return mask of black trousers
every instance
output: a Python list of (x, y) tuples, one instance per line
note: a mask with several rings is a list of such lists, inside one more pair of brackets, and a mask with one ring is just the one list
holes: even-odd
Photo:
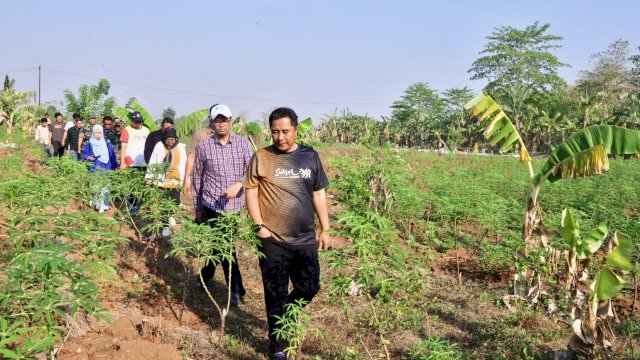
[(52, 144), (53, 152), (52, 156), (62, 157), (64, 154), (65, 149), (64, 148), (62, 143), (57, 141), (52, 141)]
[[(288, 346), (287, 340), (277, 340), (273, 333), (276, 328), (277, 316), (282, 316), (286, 308), (286, 304), (293, 303), (297, 300), (302, 299), (309, 303), (320, 290), (320, 271), (317, 244), (298, 246), (294, 246), (280, 243), (271, 238), (263, 239), (258, 251), (264, 253), (265, 257), (261, 257), (259, 261), (263, 282), (266, 309), (268, 321), (269, 341), (269, 347), (272, 354), (283, 350)], [(289, 279), (293, 286), (293, 290), (288, 294)]]
[[(225, 281), (228, 287), (229, 285), (229, 271), (231, 271), (231, 292), (241, 294), (239, 295), (244, 296), (246, 292), (242, 282), (242, 278), (239, 267), (236, 251), (234, 249), (233, 258), (233, 263), (231, 264), (226, 260), (221, 261), (225, 277)], [(210, 261), (201, 270), (201, 274), (204, 281), (206, 283), (214, 277), (217, 264)], [(221, 214), (207, 207), (203, 207), (206, 222), (213, 226), (215, 225), (215, 219), (221, 216)], [(218, 255), (218, 253), (213, 253), (212, 255)]]

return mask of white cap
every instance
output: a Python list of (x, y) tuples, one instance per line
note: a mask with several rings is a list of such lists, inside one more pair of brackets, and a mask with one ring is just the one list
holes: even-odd
[(215, 119), (218, 115), (222, 115), (227, 118), (230, 118), (232, 115), (231, 111), (226, 105), (220, 104), (216, 104), (210, 108), (209, 113), (211, 119)]

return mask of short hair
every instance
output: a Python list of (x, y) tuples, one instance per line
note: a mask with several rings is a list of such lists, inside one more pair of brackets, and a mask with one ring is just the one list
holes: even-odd
[(298, 117), (294, 110), (290, 108), (286, 107), (281, 107), (272, 111), (269, 117), (269, 125), (271, 128), (273, 121), (280, 119), (288, 117), (291, 121), (291, 126), (298, 127)]
[(54, 116), (55, 117), (61, 116), (63, 115), (59, 112), (56, 112)]
[(84, 120), (80, 117), (76, 117), (78, 118), (74, 118), (74, 123), (80, 121), (82, 122)]
[(161, 125), (164, 125), (166, 123), (172, 124), (173, 125), (174, 124), (174, 120), (171, 118), (167, 117), (166, 116), (163, 120)]
[(74, 113), (72, 117), (74, 118), (72, 119), (78, 119), (82, 117), (77, 113)]
[(44, 118), (41, 118), (40, 122), (42, 123), (46, 123), (48, 120), (47, 119), (43, 117)]
[(102, 120), (103, 121), (107, 120), (112, 121), (113, 121), (112, 117), (107, 115), (108, 116), (104, 116)]

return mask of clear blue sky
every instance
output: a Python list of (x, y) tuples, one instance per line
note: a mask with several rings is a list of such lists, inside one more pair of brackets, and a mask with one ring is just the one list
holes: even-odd
[[(181, 115), (221, 102), (229, 105), (235, 115), (244, 111), (250, 120), (261, 120), (264, 113), (282, 104), (293, 107), (302, 118), (311, 116), (316, 124), (322, 116), (344, 108), (376, 117), (390, 114), (389, 106), (413, 82), (427, 82), (435, 90), (467, 86), (479, 92), (485, 84), (480, 81), (469, 81), (468, 70), (495, 27), (506, 25), (522, 28), (536, 21), (551, 23), (550, 33), (564, 38), (555, 54), (572, 68), (563, 69), (560, 74), (571, 84), (580, 71), (589, 68), (589, 55), (606, 49), (608, 44), (618, 39), (628, 40), (635, 54), (640, 43), (638, 21), (640, 2), (636, 1), (409, 1), (293, 1), (275, 0), (233, 1), (2, 1), (2, 50), (0, 54), (0, 77), (9, 71), (42, 66), (42, 101), (63, 100), (63, 89), (76, 90), (82, 83), (92, 84), (104, 76), (112, 82), (112, 93), (121, 105), (133, 95), (157, 117), (165, 107), (171, 106)], [(10, 72), (20, 90), (37, 90), (37, 70)], [(174, 89), (194, 93), (171, 92), (152, 88)]]

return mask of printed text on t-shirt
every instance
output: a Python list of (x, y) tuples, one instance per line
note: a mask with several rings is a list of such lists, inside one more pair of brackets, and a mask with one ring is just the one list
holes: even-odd
[(293, 169), (276, 168), (275, 173), (275, 178), (288, 179), (298, 179), (300, 178), (305, 179), (309, 179), (311, 176), (311, 169), (303, 169), (301, 168), (297, 170)]

